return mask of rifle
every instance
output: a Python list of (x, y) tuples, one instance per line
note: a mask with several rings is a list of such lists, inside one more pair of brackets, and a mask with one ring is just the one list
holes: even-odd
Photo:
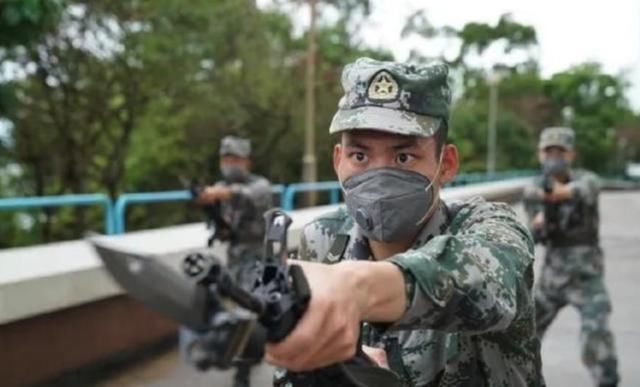
[[(311, 294), (301, 266), (287, 264), (287, 232), (292, 219), (278, 208), (265, 212), (266, 231), (264, 241), (264, 254), (256, 266), (252, 291), (247, 291), (235, 284), (230, 274), (217, 258), (206, 248), (171, 254), (163, 257), (146, 256), (123, 251), (95, 238), (89, 239), (111, 275), (134, 297), (164, 315), (195, 331), (200, 336), (187, 349), (188, 357), (198, 370), (205, 370), (211, 367), (226, 369), (241, 361), (262, 359), (266, 342), (280, 342), (291, 332), (306, 310)], [(356, 356), (348, 361), (308, 372), (288, 372), (286, 385), (293, 387), (317, 387), (330, 385), (335, 387), (402, 386), (401, 382), (393, 372), (376, 366), (363, 352), (359, 343)], [(161, 262), (181, 257), (181, 274)]]
[[(206, 217), (208, 227), (213, 230), (207, 241), (207, 246), (211, 247), (216, 239), (225, 242), (232, 242), (235, 240), (234, 229), (230, 223), (222, 216), (221, 206), (221, 202), (215, 202), (217, 203), (201, 205)], [(188, 183), (188, 187), (192, 200), (196, 200), (204, 189), (195, 178)], [(184, 181), (183, 179), (183, 184), (187, 185)]]
[[(566, 231), (572, 208), (562, 207), (557, 203), (553, 203), (544, 201), (544, 227), (533, 231), (534, 242), (544, 244), (550, 241), (557, 234)], [(543, 181), (542, 186), (545, 195), (550, 194), (553, 190), (556, 180), (556, 176), (566, 170), (566, 164), (563, 159), (561, 163), (557, 160), (550, 160), (550, 162), (544, 164), (542, 177)]]

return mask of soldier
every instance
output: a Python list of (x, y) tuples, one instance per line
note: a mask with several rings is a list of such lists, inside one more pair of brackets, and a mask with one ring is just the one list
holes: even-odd
[(542, 337), (560, 309), (569, 303), (577, 309), (581, 317), (582, 360), (587, 367), (598, 386), (616, 386), (619, 380), (613, 336), (608, 325), (608, 318), (611, 311), (611, 305), (604, 282), (604, 266), (602, 250), (599, 245), (599, 226), (598, 205), (599, 183), (596, 175), (587, 171), (570, 169), (576, 154), (574, 150), (575, 135), (572, 129), (552, 126), (541, 133), (538, 149), (538, 157), (546, 176), (537, 178), (525, 192), (525, 207), (530, 220), (530, 225), (539, 242), (545, 243), (546, 254), (540, 277), (535, 288), (536, 318), (538, 337)]
[[(342, 83), (345, 94), (332, 121), (330, 132), (339, 135), (333, 151), (333, 164), (345, 196), (346, 207), (317, 218), (303, 229), (299, 258), (316, 262), (300, 262), (308, 279), (312, 296), (307, 310), (291, 334), (280, 343), (267, 345), (266, 360), (289, 371), (308, 370), (352, 358), (359, 338), (366, 354), (380, 366), (390, 368), (409, 386), (540, 386), (544, 384), (534, 326), (533, 279), (533, 245), (530, 234), (509, 206), (476, 198), (465, 202), (445, 203), (439, 197), (440, 188), (455, 177), (458, 166), (457, 148), (447, 142), (450, 99), (447, 65), (439, 63), (417, 66), (362, 58), (344, 68)], [(287, 385), (287, 372), (276, 372), (276, 385)]]
[(264, 224), (263, 213), (272, 206), (272, 196), (270, 182), (265, 178), (250, 173), (251, 161), (251, 148), (249, 140), (232, 136), (227, 136), (222, 139), (219, 152), (220, 156), (219, 165), (223, 180), (211, 186), (205, 187), (200, 193), (197, 199), (198, 203), (205, 205), (219, 202), (221, 206), (221, 214), (230, 226), (232, 231), (232, 236), (228, 246), (227, 265), (237, 281), (244, 284), (249, 280), (248, 276), (256, 258), (262, 256), (264, 232)]
[[(246, 288), (250, 288), (251, 273), (257, 258), (261, 256), (263, 252), (264, 224), (263, 213), (272, 206), (272, 197), (270, 183), (267, 179), (250, 173), (251, 159), (250, 161), (251, 149), (249, 140), (231, 136), (227, 136), (222, 139), (219, 152), (220, 156), (219, 167), (224, 179), (214, 185), (206, 187), (201, 191), (197, 199), (198, 203), (205, 205), (220, 203), (222, 218), (229, 224), (231, 231), (228, 242), (227, 259), (227, 265), (235, 280)], [(235, 387), (249, 386), (249, 381), (251, 362), (242, 362), (238, 366), (234, 382)], [(183, 333), (183, 342), (190, 340), (187, 333)]]

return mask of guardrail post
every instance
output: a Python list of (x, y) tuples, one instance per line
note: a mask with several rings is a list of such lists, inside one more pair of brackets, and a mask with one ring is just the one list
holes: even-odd
[(281, 198), (281, 208), (286, 211), (292, 211), (294, 207), (294, 196), (296, 192), (296, 188), (295, 184), (290, 184), (285, 188)]
[(284, 210), (289, 211), (293, 210), (295, 206), (294, 204), (295, 194), (299, 192), (318, 191), (330, 191), (330, 203), (335, 204), (339, 202), (339, 197), (341, 188), (337, 181), (322, 181), (324, 182), (301, 183), (296, 183), (288, 185), (284, 191), (281, 202), (281, 206)]
[(113, 201), (108, 197), (105, 198), (104, 207), (105, 214), (104, 221), (104, 231), (106, 235), (111, 235), (115, 233), (115, 225), (114, 210)]
[(339, 203), (340, 189), (341, 188), (335, 188), (337, 189), (332, 189), (330, 192), (330, 204), (335, 204)]
[(191, 200), (191, 193), (187, 190), (179, 190), (177, 191), (171, 191), (151, 192), (123, 194), (119, 196), (115, 204), (114, 212), (115, 224), (114, 230), (116, 234), (124, 233), (126, 229), (126, 208), (129, 203), (148, 203), (172, 201), (176, 201)]
[(124, 224), (125, 220), (124, 220), (127, 201), (126, 196), (128, 194), (121, 194), (115, 202), (114, 211), (113, 223), (114, 227), (114, 234), (120, 234), (124, 232)]

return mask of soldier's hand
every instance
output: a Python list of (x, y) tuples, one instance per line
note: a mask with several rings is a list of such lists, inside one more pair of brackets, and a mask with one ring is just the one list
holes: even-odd
[(221, 201), (228, 200), (231, 196), (232, 193), (230, 188), (221, 186), (207, 186), (202, 190), (198, 196), (197, 201), (200, 204), (212, 204), (216, 202)]
[(378, 366), (380, 367), (389, 369), (388, 359), (386, 353), (383, 349), (374, 347), (367, 346), (363, 345), (362, 348), (363, 352)]
[(539, 229), (543, 228), (545, 220), (543, 212), (538, 212), (535, 216), (532, 221), (532, 227), (535, 229)]
[(546, 201), (554, 203), (567, 200), (572, 198), (572, 191), (569, 185), (557, 182), (555, 182), (553, 188), (552, 192), (545, 194), (544, 200)]
[(265, 360), (270, 363), (294, 371), (311, 370), (346, 360), (354, 356), (358, 339), (360, 323), (362, 319), (365, 300), (358, 300), (359, 296), (357, 277), (343, 263), (329, 265), (307, 262), (295, 262), (302, 266), (311, 290), (311, 297), (307, 310), (292, 332), (281, 343), (267, 344)]

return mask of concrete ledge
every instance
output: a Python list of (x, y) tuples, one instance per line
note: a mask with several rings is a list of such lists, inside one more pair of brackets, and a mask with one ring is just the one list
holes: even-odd
[[(89, 244), (81, 240), (5, 250), (0, 251), (0, 324), (98, 300), (120, 294), (123, 292), (104, 270), (101, 262)], [(134, 251), (146, 253), (158, 253), (197, 246), (201, 246), (208, 236), (207, 231), (202, 223), (136, 232), (114, 237), (118, 242)]]

